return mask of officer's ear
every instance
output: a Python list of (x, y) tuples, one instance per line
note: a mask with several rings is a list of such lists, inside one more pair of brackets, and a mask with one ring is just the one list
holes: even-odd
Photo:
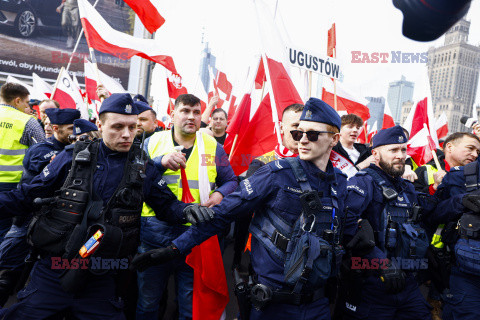
[(59, 125), (55, 124), (51, 124), (52, 129), (54, 132), (58, 132), (59, 130)]
[(378, 161), (380, 161), (380, 153), (379, 148), (374, 148), (376, 149), (372, 149), (372, 155), (373, 155), (375, 160)]

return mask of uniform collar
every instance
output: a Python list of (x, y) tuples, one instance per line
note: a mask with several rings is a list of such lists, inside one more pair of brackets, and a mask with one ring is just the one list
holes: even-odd
[(127, 156), (128, 154), (128, 152), (120, 152), (112, 150), (106, 146), (102, 138), (101, 141), (100, 148), (105, 155), (106, 156), (111, 156), (109, 155), (116, 156), (114, 155)]
[(69, 144), (65, 144), (59, 141), (52, 135), (51, 137), (46, 139), (48, 141), (46, 142), (51, 142), (53, 145), (59, 149), (63, 149)]
[(309, 161), (305, 161), (299, 158), (298, 158), (301, 164), (306, 171), (311, 174), (317, 177), (321, 180), (330, 182), (335, 184), (337, 182), (336, 180), (336, 176), (334, 170), (333, 164), (329, 160), (327, 164), (326, 170), (325, 172), (321, 170), (311, 162)]
[(370, 164), (369, 168), (373, 169), (374, 170), (380, 174), (385, 180), (388, 184), (392, 185), (397, 189), (403, 190), (405, 188), (406, 184), (404, 179), (400, 177), (398, 177), (394, 178), (384, 172), (381, 168), (374, 164)]

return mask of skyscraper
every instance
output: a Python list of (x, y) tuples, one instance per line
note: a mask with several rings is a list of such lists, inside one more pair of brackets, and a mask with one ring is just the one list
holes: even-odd
[(480, 46), (475, 46), (468, 43), (468, 38), (470, 26), (470, 21), (462, 19), (449, 30), (445, 35), (444, 45), (438, 48), (431, 47), (428, 51), (428, 70), (435, 116), (437, 117), (444, 111), (447, 116), (449, 129), (449, 133), (466, 130), (460, 122), (462, 115), (471, 115), (473, 105), (475, 100), (478, 82), (480, 63)]
[(405, 101), (411, 101), (413, 97), (414, 83), (405, 80), (407, 79), (402, 75), (401, 80), (392, 82), (390, 83), (387, 96), (387, 100), (393, 114), (392, 115), (396, 124), (400, 123), (401, 121), (402, 106)]

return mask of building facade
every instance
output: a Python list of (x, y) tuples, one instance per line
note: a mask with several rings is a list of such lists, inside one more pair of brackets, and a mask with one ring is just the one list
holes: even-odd
[(461, 116), (466, 115), (471, 116), (477, 90), (480, 65), (480, 46), (475, 46), (468, 43), (468, 38), (470, 26), (470, 21), (462, 19), (449, 30), (445, 34), (445, 40), (443, 46), (436, 48), (433, 47), (428, 50), (428, 71), (435, 116), (438, 117), (442, 112), (446, 113), (448, 121), (449, 133), (460, 131), (465, 131), (466, 129), (460, 122)]

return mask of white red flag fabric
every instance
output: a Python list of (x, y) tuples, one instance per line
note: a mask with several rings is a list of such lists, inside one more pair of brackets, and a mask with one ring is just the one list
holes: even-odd
[(377, 134), (378, 131), (377, 126), (377, 122), (376, 120), (370, 129), (368, 134), (367, 141), (369, 143), (371, 143), (373, 136)]
[[(368, 100), (365, 99), (351, 93), (346, 89), (337, 81), (336, 83), (337, 105), (337, 111), (340, 115), (342, 113), (355, 114), (361, 117), (363, 121), (367, 121), (370, 117), (368, 106), (367, 108)], [(336, 106), (335, 105), (334, 89), (333, 80), (324, 80), (324, 86), (322, 94), (322, 100), (328, 104), (332, 107)]]
[(115, 93), (126, 93), (126, 91), (121, 84), (111, 77), (102, 72), (103, 71), (98, 70), (98, 76), (94, 64), (87, 60), (84, 65), (85, 87), (88, 97), (93, 100), (100, 100), (96, 94), (96, 90), (98, 85), (97, 80), (101, 81), (100, 82), (110, 94)]
[(388, 102), (386, 102), (384, 111), (383, 120), (382, 129), (385, 129), (396, 126), (395, 125), (394, 120), (392, 114), (392, 113), (388, 104)]
[(425, 126), (412, 137), (408, 143), (407, 154), (411, 156), (414, 162), (419, 166), (421, 166), (431, 161), (433, 157), (432, 150), (436, 150), (435, 144), (429, 133), (429, 129)]
[(332, 26), (328, 31), (328, 36), (327, 51), (327, 55), (330, 57), (334, 57), (334, 50), (336, 47), (336, 29), (335, 24), (334, 22)]
[(77, 109), (81, 110), (84, 103), (82, 96), (77, 86), (67, 72), (62, 68), (59, 74), (56, 85), (56, 89), (51, 98), (56, 101), (60, 104), (60, 108), (64, 109), (68, 108), (73, 109)]
[(35, 73), (32, 74), (33, 83), (33, 87), (35, 91), (45, 95), (45, 96), (50, 97), (53, 90), (53, 86), (52, 86), (45, 81), (39, 76)]
[(129, 59), (133, 56), (138, 56), (160, 64), (172, 72), (177, 73), (172, 57), (163, 54), (162, 48), (159, 48), (159, 42), (153, 39), (143, 39), (134, 37), (122, 32), (115, 30), (107, 23), (93, 6), (86, 0), (78, 0), (78, 4), (80, 16), (87, 41), (89, 46), (99, 51), (110, 54), (125, 60)]
[(159, 4), (160, 0), (123, 0), (138, 16), (147, 30), (151, 33), (155, 32), (158, 29), (165, 23), (165, 20), (160, 13)]
[(278, 143), (275, 133), (274, 123), (272, 120), (272, 107), (270, 104), (270, 96), (267, 94), (253, 116), (247, 126), (240, 129), (235, 147), (231, 150), (230, 161), (235, 174), (239, 175), (248, 170), (249, 165), (253, 159), (273, 150)]
[(168, 73), (167, 80), (167, 86), (169, 97), (172, 99), (176, 99), (179, 95), (188, 93), (187, 89), (183, 86), (182, 79), (180, 75), (172, 73), (168, 71), (166, 72)]
[(353, 163), (338, 153), (332, 150), (330, 156), (330, 161), (332, 162), (333, 166), (339, 169), (350, 178), (355, 175), (358, 171)]
[(432, 99), (431, 98), (430, 83), (427, 76), (425, 79), (426, 97), (418, 102), (414, 108), (413, 106), (404, 124), (404, 128), (409, 131), (411, 140), (417, 133), (423, 129), (425, 124), (427, 126), (429, 133), (437, 148), (439, 147), (435, 124), (435, 119), (433, 109)]
[(48, 97), (43, 93), (35, 88), (20, 80), (10, 75), (8, 75), (6, 81), (8, 83), (15, 83), (19, 84), (23, 86), (28, 90), (30, 94), (29, 95), (30, 99), (36, 99), (41, 100), (48, 99)]
[(367, 125), (367, 121), (365, 121), (361, 131), (358, 137), (357, 136), (357, 140), (359, 143), (366, 144), (367, 142), (367, 131), (368, 133)]
[(445, 113), (443, 111), (442, 113), (435, 123), (435, 127), (438, 139), (440, 139), (444, 137), (448, 134), (448, 128), (447, 117)]

